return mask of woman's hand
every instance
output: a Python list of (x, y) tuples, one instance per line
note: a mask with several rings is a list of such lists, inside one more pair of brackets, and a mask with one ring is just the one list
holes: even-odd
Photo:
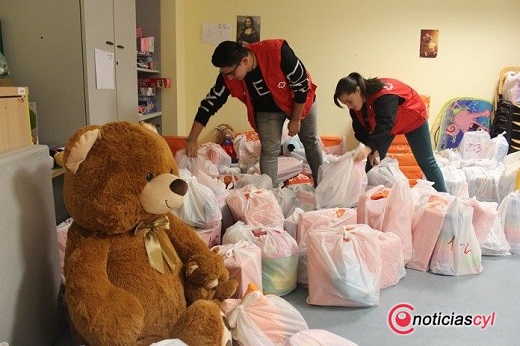
[(375, 151), (368, 155), (368, 160), (371, 166), (374, 166), (379, 164), (380, 162), (380, 158), (379, 154), (377, 150), (375, 150)]
[(370, 165), (374, 166), (380, 163), (380, 158), (379, 153), (377, 150), (373, 151), (370, 147), (365, 146), (354, 155), (354, 160), (357, 161), (367, 159)]
[(366, 159), (371, 152), (372, 151), (370, 147), (364, 146), (363, 148), (356, 153), (354, 155), (354, 160), (357, 161), (363, 160)]

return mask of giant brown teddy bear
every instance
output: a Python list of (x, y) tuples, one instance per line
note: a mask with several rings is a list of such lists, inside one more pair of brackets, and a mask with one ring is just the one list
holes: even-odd
[[(114, 122), (99, 126), (87, 126), (77, 131), (69, 140), (64, 151), (55, 159), (65, 168), (64, 183), (64, 198), (66, 207), (74, 221), (69, 229), (65, 258), (65, 298), (71, 325), (88, 345), (147, 345), (165, 339), (179, 339), (191, 346), (231, 345), (231, 338), (217, 302), (231, 296), (237, 287), (236, 281), (230, 280), (222, 258), (207, 247), (194, 230), (173, 215), (170, 211), (180, 206), (188, 185), (178, 177), (178, 170), (172, 154), (166, 142), (160, 135), (143, 125), (126, 122)], [(205, 299), (198, 299), (192, 303), (184, 298), (197, 296), (197, 292), (186, 292), (185, 279), (197, 267), (187, 268), (186, 263), (207, 264), (213, 269), (200, 271), (213, 275), (205, 280), (198, 279), (203, 289), (214, 292)], [(189, 288), (196, 291), (202, 289), (194, 283)]]

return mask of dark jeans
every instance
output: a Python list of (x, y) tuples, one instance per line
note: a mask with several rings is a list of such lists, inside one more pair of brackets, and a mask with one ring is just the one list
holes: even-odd
[[(414, 156), (419, 166), (423, 172), (427, 180), (434, 183), (433, 187), (440, 192), (447, 192), (445, 182), (441, 171), (434, 157), (428, 123), (427, 121), (418, 128), (405, 134), (409, 145)], [(390, 146), (395, 136), (391, 136), (378, 149), (381, 160), (385, 157)], [(370, 170), (372, 167), (367, 160), (366, 171)]]

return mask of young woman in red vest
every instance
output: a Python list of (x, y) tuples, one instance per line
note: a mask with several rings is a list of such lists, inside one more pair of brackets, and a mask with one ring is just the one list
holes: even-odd
[(356, 139), (365, 145), (365, 149), (358, 153), (355, 159), (360, 160), (367, 158), (366, 171), (385, 157), (389, 147), (395, 136), (399, 134), (405, 135), (415, 158), (427, 180), (434, 183), (433, 187), (439, 192), (446, 192), (445, 182), (441, 171), (435, 160), (431, 143), (426, 107), (418, 94), (414, 89), (400, 81), (389, 78), (375, 78), (365, 79), (358, 73), (354, 72), (338, 81), (334, 95), (334, 102), (338, 107), (343, 108), (342, 104), (348, 107)]
[(273, 181), (273, 187), (276, 187), (282, 132), (285, 120), (289, 119), (287, 127), (289, 136), (298, 135), (304, 147), (307, 159), (316, 185), (319, 166), (322, 164), (322, 153), (317, 131), (317, 109), (315, 99), (316, 88), (308, 72), (285, 40), (277, 39), (261, 41), (243, 46), (235, 41), (224, 41), (217, 46), (212, 57), (212, 64), (220, 69), (215, 84), (200, 104), (190, 132), (187, 138), (186, 152), (189, 157), (196, 157), (198, 147), (197, 138), (210, 119), (225, 103), (230, 95), (237, 98), (246, 105), (249, 123), (258, 134), (261, 144), (260, 169), (262, 174), (268, 174)]

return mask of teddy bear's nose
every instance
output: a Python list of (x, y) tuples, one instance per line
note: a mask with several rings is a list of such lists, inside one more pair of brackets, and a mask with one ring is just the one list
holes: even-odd
[(181, 196), (184, 196), (187, 192), (188, 188), (188, 184), (183, 180), (181, 179), (175, 179), (170, 185), (170, 187), (171, 191)]

